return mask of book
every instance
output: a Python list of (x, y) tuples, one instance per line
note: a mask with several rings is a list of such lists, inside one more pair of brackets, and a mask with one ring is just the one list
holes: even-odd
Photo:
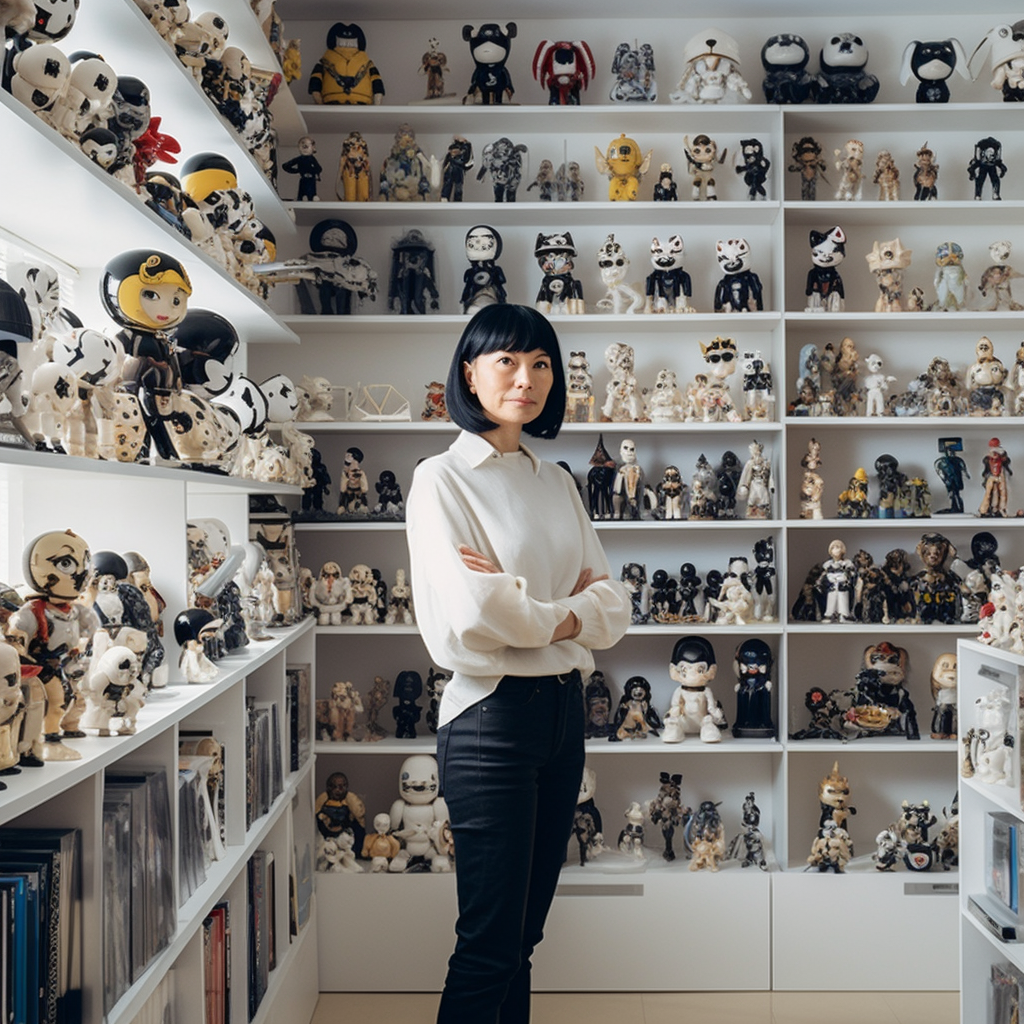
[(990, 975), (989, 1024), (1018, 1024), (1021, 1003), (1024, 999), (1024, 975), (1009, 962), (991, 964)]
[(269, 985), (270, 955), (270, 917), (268, 903), (269, 890), (267, 852), (262, 850), (255, 850), (247, 864), (248, 906), (247, 938), (248, 942), (248, 1002), (249, 1020), (253, 1019)]
[(6, 907), (4, 931), (8, 938), (9, 946), (5, 957), (6, 985), (4, 1000), (4, 1013), (11, 1022), (27, 1021), (30, 977), (29, 954), (29, 905), (26, 879), (21, 875), (0, 877), (0, 893), (4, 895)]
[(988, 843), (986, 849), (986, 891), (1001, 902), (1014, 916), (1019, 909), (1019, 889), (1021, 828), (1018, 819), (1008, 812), (989, 812), (987, 816)]
[(29, 1024), (46, 1024), (55, 1012), (55, 1001), (51, 1000), (52, 987), (57, 982), (51, 973), (54, 955), (51, 943), (57, 930), (57, 922), (50, 919), (51, 874), (49, 857), (35, 858), (30, 856), (26, 859), (9, 859), (0, 866), (0, 883), (21, 878), (25, 883), (24, 893), (25, 909), (23, 933), (15, 932), (15, 945), (25, 947), (26, 972), (24, 976), (25, 1004), (25, 1021)]
[(312, 904), (314, 871), (313, 838), (315, 831), (311, 792), (305, 787), (292, 798), (293, 838), (290, 887), (290, 931), (293, 936), (298, 934), (309, 919)]
[(294, 773), (307, 762), (311, 751), (311, 728), (310, 724), (311, 698), (310, 665), (293, 665), (286, 668), (287, 689), (286, 693), (289, 728), (289, 768)]
[(203, 923), (204, 945), (205, 1024), (227, 1024), (230, 1017), (230, 952), (227, 902), (221, 902), (214, 906)]
[(109, 1013), (131, 984), (130, 954), (131, 946), (131, 910), (130, 891), (131, 858), (131, 802), (129, 794), (119, 790), (105, 792), (103, 802), (102, 831), (103, 975), (103, 1004), (105, 1013)]

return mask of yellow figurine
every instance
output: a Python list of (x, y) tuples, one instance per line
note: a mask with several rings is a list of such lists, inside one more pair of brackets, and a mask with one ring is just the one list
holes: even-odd
[(299, 79), (302, 72), (302, 63), (300, 45), (300, 39), (294, 38), (287, 41), (282, 60), (282, 69), (286, 83), (290, 83)]
[(604, 154), (595, 146), (595, 158), (598, 171), (610, 178), (609, 197), (610, 201), (632, 201), (637, 199), (639, 182), (650, 166), (653, 150), (642, 156), (640, 148), (634, 139), (621, 135), (611, 143)]
[(365, 51), (365, 37), (358, 25), (338, 22), (332, 26), (327, 35), (327, 49), (313, 69), (309, 83), (309, 92), (316, 104), (360, 105), (380, 104), (386, 92), (379, 72)]

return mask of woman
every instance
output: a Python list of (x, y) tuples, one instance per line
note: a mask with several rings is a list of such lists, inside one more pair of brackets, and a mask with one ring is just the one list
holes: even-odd
[(417, 466), (406, 510), (414, 599), (422, 636), (433, 660), (454, 673), (443, 694), (438, 735), (438, 762), (454, 835), (459, 907), (456, 948), (450, 960), (438, 1024), (524, 1024), (529, 1020), (531, 954), (540, 937), (565, 856), (584, 763), (581, 674), (594, 668), (591, 650), (612, 647), (627, 629), (631, 606), (623, 585), (609, 578), (609, 566), (569, 474), (520, 445), (521, 433), (552, 439), (559, 432), (565, 405), (565, 378), (557, 340), (549, 321), (530, 307), (502, 304), (482, 308), (467, 325), (452, 360), (445, 390), (450, 416), (463, 430), (448, 451)]

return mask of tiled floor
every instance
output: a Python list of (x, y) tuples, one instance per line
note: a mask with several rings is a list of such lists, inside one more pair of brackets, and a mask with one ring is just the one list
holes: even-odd
[[(534, 996), (532, 1024), (681, 1024), (799, 1024), (921, 1024), (960, 1024), (958, 992), (852, 992), (823, 993), (796, 992), (660, 993), (538, 994)], [(386, 1020), (394, 1024), (433, 1024), (438, 998), (436, 994), (366, 994), (322, 993), (311, 1024), (347, 1024), (367, 1020)]]

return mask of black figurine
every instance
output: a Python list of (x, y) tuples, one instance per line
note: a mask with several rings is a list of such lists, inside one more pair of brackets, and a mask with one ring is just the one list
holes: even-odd
[(817, 86), (816, 80), (807, 70), (810, 54), (809, 46), (801, 36), (793, 33), (782, 33), (769, 37), (762, 47), (760, 55), (765, 74), (762, 84), (766, 102), (770, 104), (799, 104), (815, 98)]
[(399, 673), (395, 681), (393, 693), (398, 703), (392, 710), (396, 725), (395, 737), (399, 739), (416, 739), (416, 723), (420, 720), (422, 709), (416, 702), (422, 694), (423, 690), (422, 678), (418, 672), (406, 670)]

